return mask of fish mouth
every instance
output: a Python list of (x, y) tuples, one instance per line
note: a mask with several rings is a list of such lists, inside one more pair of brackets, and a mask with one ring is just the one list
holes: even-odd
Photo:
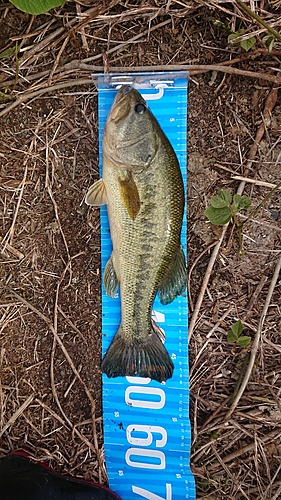
[(129, 85), (123, 85), (118, 92), (113, 103), (112, 108), (110, 114), (110, 120), (112, 120), (116, 123), (122, 119), (126, 118), (128, 115), (130, 111), (130, 101), (131, 100), (127, 99), (127, 96), (132, 89), (133, 87)]
[(122, 85), (122, 86), (119, 90), (116, 96), (116, 101), (119, 102), (133, 89), (133, 86), (131, 85)]

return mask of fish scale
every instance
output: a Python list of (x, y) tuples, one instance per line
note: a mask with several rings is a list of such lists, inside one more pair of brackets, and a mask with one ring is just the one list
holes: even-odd
[[(178, 205), (183, 205), (183, 199), (179, 199), (179, 193), (182, 186), (180, 175), (177, 180), (168, 165), (160, 177), (158, 173), (159, 169), (156, 164), (154, 171), (151, 167), (139, 180), (140, 174), (136, 174), (135, 179), (142, 203), (142, 210), (138, 217), (133, 221), (128, 214), (120, 199), (116, 179), (119, 173), (107, 169), (103, 177), (110, 190), (112, 202), (108, 207), (109, 220), (115, 221), (117, 216), (120, 222), (111, 224), (111, 238), (113, 243), (120, 248), (116, 265), (116, 270), (120, 280), (122, 303), (122, 322), (125, 334), (142, 336), (151, 330), (151, 307), (160, 282), (169, 264), (165, 260), (165, 253), (170, 260), (179, 242), (175, 240), (173, 247), (170, 245), (163, 248), (162, 243), (164, 239), (166, 229), (158, 222), (168, 218), (165, 214), (167, 202), (172, 204), (172, 211), (171, 223), (175, 230), (175, 239), (179, 233), (181, 222), (178, 214), (179, 210)], [(156, 197), (152, 188), (158, 182)], [(146, 279), (148, 271), (150, 275), (150, 280)], [(162, 183), (161, 190), (159, 185), (160, 179)], [(166, 200), (168, 191), (170, 199)], [(147, 189), (148, 181), (151, 189)], [(169, 190), (169, 182), (172, 189)], [(150, 251), (146, 249), (148, 244)], [(161, 158), (157, 160), (161, 162)], [(145, 250), (141, 249), (145, 246)]]

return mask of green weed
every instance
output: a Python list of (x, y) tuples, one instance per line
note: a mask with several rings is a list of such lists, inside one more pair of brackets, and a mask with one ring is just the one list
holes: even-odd
[(251, 341), (251, 337), (242, 335), (243, 330), (243, 326), (242, 322), (239, 320), (231, 326), (231, 330), (227, 332), (227, 338), (228, 342), (235, 343), (242, 347), (246, 347)]
[(12, 4), (20, 10), (29, 14), (38, 15), (38, 14), (42, 14), (47, 12), (53, 8), (58, 7), (64, 4), (66, 0), (35, 0), (37, 1), (31, 0), (10, 0)]

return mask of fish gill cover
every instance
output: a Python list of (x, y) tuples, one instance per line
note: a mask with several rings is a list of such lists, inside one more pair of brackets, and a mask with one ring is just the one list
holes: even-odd
[[(124, 377), (110, 378), (103, 374), (103, 411), (105, 456), (110, 487), (120, 495), (123, 500), (135, 500), (143, 498), (153, 500), (172, 500), (195, 499), (195, 486), (189, 463), (190, 459), (191, 433), (189, 415), (188, 335), (187, 296), (179, 296), (169, 305), (163, 307), (157, 295), (153, 307), (153, 317), (165, 334), (165, 346), (173, 361), (175, 368), (172, 378), (161, 384), (148, 378), (134, 377)], [(108, 75), (98, 77), (98, 98), (100, 167), (102, 171), (102, 140), (105, 123), (118, 88), (124, 83), (133, 84), (143, 96), (173, 146), (178, 158), (186, 192), (187, 156), (187, 74), (154, 73), (152, 74)], [(113, 299), (106, 295), (104, 285), (102, 285), (102, 350), (104, 356), (119, 326), (121, 317), (119, 296)], [(104, 205), (101, 209), (101, 253), (102, 273), (111, 254), (112, 249), (106, 208)], [(186, 205), (181, 236), (181, 242), (185, 255), (187, 250), (186, 237)]]

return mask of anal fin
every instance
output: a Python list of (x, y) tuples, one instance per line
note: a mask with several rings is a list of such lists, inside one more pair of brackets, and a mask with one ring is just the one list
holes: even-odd
[(116, 294), (119, 284), (118, 280), (113, 264), (112, 253), (111, 256), (107, 262), (104, 272), (104, 284), (105, 286), (106, 294), (112, 298), (114, 298)]

